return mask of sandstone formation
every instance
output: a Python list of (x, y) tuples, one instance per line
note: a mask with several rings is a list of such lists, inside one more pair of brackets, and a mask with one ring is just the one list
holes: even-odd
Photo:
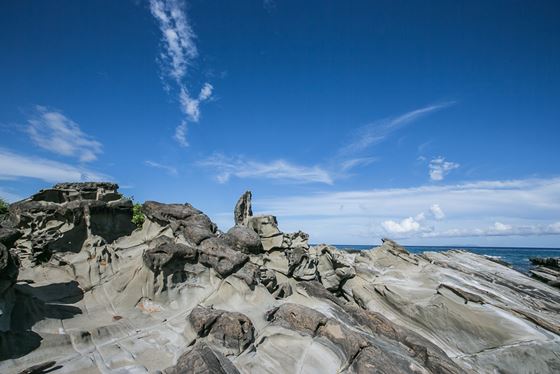
[(282, 233), (274, 216), (253, 215), (250, 191), (242, 195), (234, 210), (234, 227), (224, 233), (203, 213), (189, 204), (144, 203), (145, 222), (140, 229), (131, 224), (132, 203), (117, 192), (117, 185), (107, 183), (59, 184), (11, 206), (8, 216), (0, 217), (0, 373), (79, 373), (356, 373), (560, 373), (560, 291), (485, 257), (463, 251), (429, 252), (416, 256), (389, 239), (371, 250), (349, 253), (325, 244), (310, 246), (307, 233)]

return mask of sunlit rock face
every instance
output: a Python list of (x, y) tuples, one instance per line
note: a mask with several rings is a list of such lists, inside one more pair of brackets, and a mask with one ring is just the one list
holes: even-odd
[(222, 233), (204, 213), (189, 204), (165, 204), (148, 201), (142, 206), (146, 218), (141, 229), (131, 225), (132, 203), (119, 194), (118, 186), (109, 183), (59, 184), (11, 206), (9, 215), (0, 218), (0, 373), (18, 373), (26, 369), (68, 373), (84, 372), (155, 373), (330, 373), (560, 373), (560, 291), (484, 257), (461, 251), (415, 255), (388, 239), (379, 247), (357, 253), (348, 253), (324, 244), (311, 247), (307, 233), (282, 233), (274, 216), (253, 216), (250, 192), (245, 193), (234, 207), (234, 227)]

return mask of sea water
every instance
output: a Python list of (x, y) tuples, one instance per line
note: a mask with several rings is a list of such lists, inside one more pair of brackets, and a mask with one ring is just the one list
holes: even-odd
[[(491, 256), (511, 264), (514, 269), (527, 273), (531, 265), (529, 258), (534, 257), (560, 257), (560, 248), (527, 248), (505, 247), (462, 247), (456, 246), (452, 247), (438, 246), (404, 246), (410, 253), (419, 253), (432, 251), (435, 252), (440, 252), (452, 249), (459, 249), (468, 251), (482, 255)], [(361, 250), (366, 250), (377, 246), (361, 245), (335, 245), (338, 249)]]

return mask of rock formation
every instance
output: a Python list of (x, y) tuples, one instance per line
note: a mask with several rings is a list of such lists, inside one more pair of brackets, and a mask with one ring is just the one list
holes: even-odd
[(560, 258), (548, 257), (550, 258), (531, 258), (530, 260), (533, 266), (529, 271), (532, 277), (539, 280), (544, 282), (554, 287), (560, 288)]
[(107, 183), (73, 183), (54, 186), (12, 206), (8, 215), (0, 218), (0, 373), (36, 372), (199, 373), (481, 373), (504, 372), (551, 373), (560, 372), (560, 291), (477, 254), (457, 250), (415, 255), (387, 238), (378, 249), (349, 253), (324, 244), (311, 246), (305, 232), (282, 233), (274, 216), (253, 216), (250, 191), (243, 194), (234, 210), (235, 227), (222, 233), (204, 213), (188, 204), (165, 204), (149, 201), (142, 208), (146, 218), (141, 229), (131, 224), (132, 204), (118, 193), (116, 185)]

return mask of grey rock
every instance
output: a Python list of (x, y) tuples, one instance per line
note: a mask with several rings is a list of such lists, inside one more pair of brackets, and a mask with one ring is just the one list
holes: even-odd
[(203, 213), (189, 204), (165, 204), (153, 201), (146, 201), (142, 206), (142, 210), (148, 219), (158, 222), (163, 226), (175, 221), (183, 220), (193, 215)]
[(250, 319), (243, 314), (198, 306), (191, 311), (189, 319), (191, 325), (197, 333), (198, 337), (203, 338), (209, 343), (213, 345), (224, 354), (233, 354), (237, 355), (244, 351), (254, 340), (254, 328)]
[(5, 245), (8, 248), (12, 248), (14, 244), (22, 235), (22, 233), (18, 230), (14, 228), (10, 227), (6, 227), (0, 226), (0, 243)]
[(275, 216), (269, 215), (264, 215), (262, 216), (254, 216), (249, 218), (248, 223), (248, 227), (252, 228), (261, 238), (268, 238), (282, 234), (278, 227), (277, 221)]
[(262, 244), (260, 238), (256, 232), (249, 228), (244, 226), (234, 226), (223, 236), (230, 244), (233, 248), (241, 252), (249, 254), (257, 254), (262, 252), (263, 250)]
[(288, 274), (294, 278), (300, 280), (314, 280), (317, 276), (317, 265), (318, 261), (316, 256), (311, 255), (307, 249), (303, 247), (297, 247), (293, 248), (286, 249), (286, 255), (288, 259)]
[(239, 374), (239, 372), (231, 362), (225, 356), (209, 347), (205, 342), (197, 342), (191, 350), (180, 356), (175, 366), (171, 368), (166, 369), (165, 374)]
[(239, 269), (249, 260), (248, 256), (231, 248), (227, 242), (221, 238), (215, 237), (204, 240), (199, 247), (199, 262), (214, 269), (221, 277), (226, 277)]
[(192, 262), (196, 261), (197, 255), (197, 249), (184, 244), (174, 243), (170, 240), (166, 243), (162, 243), (152, 248), (147, 249), (143, 254), (143, 260), (147, 267), (151, 269), (154, 272), (158, 272), (166, 268), (175, 267), (177, 266), (182, 267), (185, 262)]
[(237, 203), (235, 207), (234, 214), (234, 219), (235, 225), (239, 225), (243, 226), (247, 225), (249, 219), (253, 214), (251, 205), (251, 201), (252, 195), (251, 191), (246, 191), (240, 198)]
[(260, 280), (259, 276), (260, 272), (259, 266), (251, 262), (247, 262), (240, 270), (233, 274), (233, 276), (243, 280), (247, 285), (250, 289), (254, 289), (254, 287), (258, 284)]
[(142, 210), (148, 220), (155, 222), (162, 226), (170, 226), (176, 235), (182, 235), (190, 242), (194, 245), (198, 245), (205, 239), (215, 236), (217, 229), (216, 225), (203, 213), (189, 204), (164, 204), (152, 201), (147, 201), (142, 205)]
[(277, 278), (275, 272), (267, 268), (261, 268), (259, 271), (258, 276), (259, 278), (259, 282), (266, 287), (269, 292), (272, 293), (276, 290), (278, 285), (277, 280)]

